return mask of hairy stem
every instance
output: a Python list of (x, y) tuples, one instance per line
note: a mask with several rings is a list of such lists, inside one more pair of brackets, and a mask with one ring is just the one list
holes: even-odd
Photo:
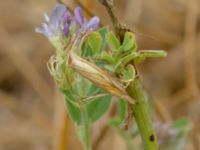
[(144, 94), (143, 88), (139, 79), (140, 78), (136, 78), (130, 85), (127, 89), (127, 91), (131, 97), (132, 97), (136, 100), (136, 104), (131, 107), (133, 108), (132, 110), (141, 135), (143, 142), (143, 143), (145, 150), (159, 150), (159, 146), (157, 141), (157, 137), (153, 128), (152, 121), (151, 119), (147, 101), (145, 97), (145, 92)]

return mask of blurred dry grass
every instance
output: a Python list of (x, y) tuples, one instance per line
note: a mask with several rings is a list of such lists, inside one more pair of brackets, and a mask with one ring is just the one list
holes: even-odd
[[(29, 0), (1, 0), (0, 9), (0, 104), (0, 150), (17, 150), (21, 149), (32, 150), (44, 150), (49, 149), (62, 150), (66, 149), (75, 150), (82, 148), (76, 137), (73, 126), (65, 112), (65, 110), (63, 98), (57, 90), (46, 68), (46, 63), (49, 57), (53, 53), (53, 49), (47, 40), (42, 36), (35, 33), (34, 29), (43, 19), (42, 15), (44, 11), (49, 10), (55, 5), (55, 0), (34, 0), (36, 1)], [(193, 123), (193, 128), (189, 136), (190, 140), (186, 148), (188, 150), (200, 150), (200, 130), (199, 126), (200, 120), (199, 114), (200, 108), (200, 94), (199, 96), (200, 74), (200, 53), (198, 52), (200, 48), (200, 2), (197, 0), (136, 0), (115, 0), (116, 12), (119, 16), (129, 27), (135, 31), (140, 49), (165, 49), (170, 53), (166, 59), (148, 60), (143, 64), (139, 66), (140, 72), (145, 86), (148, 92), (152, 95), (155, 108), (155, 115), (163, 122), (171, 122), (176, 119), (184, 116), (190, 119)], [(107, 115), (99, 122), (95, 125), (98, 129), (93, 131), (94, 137), (94, 143), (95, 150), (113, 149), (114, 150), (123, 149), (124, 144), (121, 139), (114, 134), (109, 128), (105, 128), (106, 118), (113, 113)], [(81, 3), (89, 10), (95, 14), (100, 16), (103, 24), (110, 24), (109, 18), (105, 10), (97, 1), (87, 0), (82, 0)], [(65, 0), (64, 2), (72, 8), (77, 5), (76, 0)]]

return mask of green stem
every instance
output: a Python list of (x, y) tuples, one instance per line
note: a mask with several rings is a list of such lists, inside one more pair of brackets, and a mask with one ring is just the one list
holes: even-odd
[(145, 150), (159, 150), (159, 146), (157, 141), (157, 137), (153, 128), (153, 126), (150, 113), (149, 110), (147, 101), (145, 97), (145, 92), (144, 94), (143, 88), (140, 81), (138, 77), (130, 84), (130, 85), (127, 89), (128, 94), (136, 100), (136, 104), (132, 106), (133, 110), (133, 113), (138, 127), (140, 132)]
[(84, 147), (85, 150), (92, 150), (91, 140), (90, 133), (90, 123), (89, 121), (87, 112), (85, 104), (84, 106), (83, 104), (80, 108), (82, 115), (82, 123), (83, 127), (82, 129), (83, 131), (82, 140)]

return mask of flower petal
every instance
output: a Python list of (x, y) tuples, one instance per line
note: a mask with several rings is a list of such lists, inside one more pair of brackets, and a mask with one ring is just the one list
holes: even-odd
[(65, 24), (63, 31), (64, 35), (67, 36), (69, 32), (69, 29), (70, 25), (69, 24)]
[(79, 25), (83, 25), (84, 23), (84, 17), (82, 11), (80, 7), (76, 7), (74, 11), (75, 19), (76, 21)]
[(96, 29), (99, 25), (100, 20), (99, 17), (96, 16), (91, 19), (90, 20), (90, 21), (85, 24), (85, 28), (88, 29)]
[(48, 23), (50, 19), (47, 13), (47, 12), (44, 13), (45, 21)]
[(35, 32), (44, 34), (44, 28), (41, 26), (35, 28)]
[(71, 24), (72, 18), (71, 14), (67, 11), (66, 11), (63, 16), (63, 20), (64, 24), (67, 23), (67, 24)]
[(53, 34), (49, 31), (48, 26), (46, 23), (43, 23), (42, 26), (40, 26), (36, 28), (35, 27), (35, 31), (38, 33), (41, 33), (48, 37), (49, 36)]
[(59, 24), (62, 19), (62, 17), (66, 11), (66, 6), (62, 4), (57, 4), (55, 8), (54, 8), (50, 17), (49, 25), (54, 26), (52, 27), (57, 28)]

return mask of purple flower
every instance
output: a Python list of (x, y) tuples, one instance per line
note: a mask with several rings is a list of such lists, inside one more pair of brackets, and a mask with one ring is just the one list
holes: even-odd
[(95, 30), (98, 26), (100, 21), (99, 17), (96, 16), (92, 18), (88, 21), (86, 19), (83, 15), (82, 11), (80, 7), (76, 7), (74, 11), (74, 16), (72, 16), (70, 12), (67, 10), (65, 5), (61, 4), (57, 4), (53, 10), (50, 16), (50, 18), (45, 12), (45, 21), (41, 26), (36, 28), (36, 32), (42, 33), (43, 34), (49, 38), (59, 37), (59, 39), (64, 37), (68, 37), (70, 32), (74, 32), (77, 33), (81, 32), (85, 32), (88, 30)]
[(53, 10), (50, 16), (50, 18), (45, 12), (45, 22), (41, 24), (43, 25), (41, 26), (36, 28), (35, 31), (41, 33), (50, 38), (53, 37), (54, 37), (58, 35), (62, 32), (63, 24), (63, 16), (66, 11), (67, 11), (65, 6), (60, 4), (57, 4), (55, 8)]
[(63, 16), (64, 25), (65, 24), (66, 24), (70, 25), (72, 20), (72, 15), (67, 11), (66, 11)]
[(96, 16), (92, 18), (84, 25), (86, 29), (96, 29), (99, 25), (100, 20), (99, 17)]
[(82, 11), (80, 7), (76, 7), (74, 11), (75, 17), (75, 19), (80, 28), (80, 30), (95, 30), (99, 25), (100, 20), (99, 17), (95, 16), (88, 21), (87, 21), (83, 15)]
[(80, 7), (76, 7), (74, 11), (75, 19), (78, 25), (79, 23), (80, 26), (84, 24), (84, 21), (85, 19), (83, 15), (82, 11)]
[(65, 24), (64, 27), (63, 32), (65, 36), (68, 36), (69, 32), (69, 29), (70, 25), (69, 24)]

